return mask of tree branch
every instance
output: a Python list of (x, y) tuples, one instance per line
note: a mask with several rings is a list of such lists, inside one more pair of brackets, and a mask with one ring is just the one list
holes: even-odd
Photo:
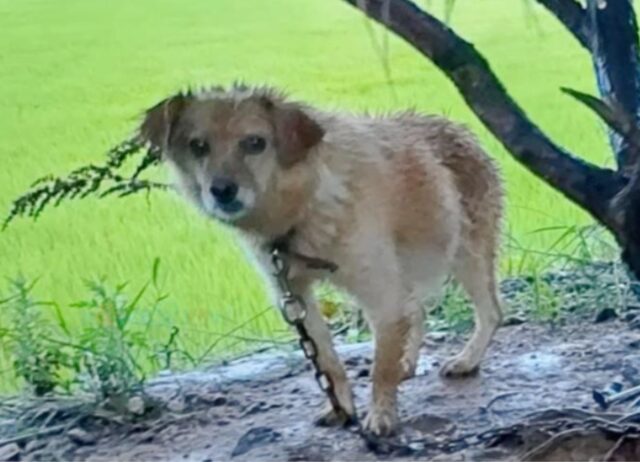
[(362, 11), (400, 36), (431, 60), (453, 81), (469, 106), (484, 124), (520, 163), (587, 211), (600, 222), (612, 229), (617, 225), (612, 218), (608, 202), (624, 187), (625, 181), (612, 170), (599, 168), (573, 156), (550, 140), (527, 116), (508, 94), (482, 55), (470, 44), (441, 22), (408, 0), (343, 0)]
[(560, 89), (585, 105), (599, 116), (608, 126), (612, 131), (616, 132), (625, 147), (625, 153), (628, 160), (627, 164), (621, 166), (619, 172), (626, 177), (633, 178), (636, 169), (640, 162), (640, 128), (637, 124), (637, 117), (629, 113), (615, 101), (609, 103), (590, 95), (574, 90), (567, 88)]
[(584, 48), (591, 50), (591, 41), (590, 24), (589, 17), (586, 10), (575, 0), (536, 0), (554, 15), (573, 35)]

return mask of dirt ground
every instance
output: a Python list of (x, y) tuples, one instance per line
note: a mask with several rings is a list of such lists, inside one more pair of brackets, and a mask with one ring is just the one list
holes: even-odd
[[(163, 404), (163, 410), (155, 417), (132, 423), (97, 424), (99, 419), (80, 420), (77, 425), (62, 432), (22, 440), (0, 448), (0, 459), (19, 460), (176, 460), (205, 462), (232, 459), (240, 461), (300, 460), (408, 460), (415, 459), (466, 460), (505, 460), (517, 458), (519, 441), (499, 441), (490, 448), (479, 445), (446, 455), (435, 452), (376, 454), (351, 430), (339, 428), (318, 428), (311, 423), (324, 401), (304, 359), (297, 353), (268, 352), (241, 359), (220, 368), (159, 377), (148, 383), (148, 393)], [(569, 408), (599, 411), (591, 392), (605, 389), (615, 382), (625, 389), (640, 384), (640, 332), (634, 324), (619, 319), (598, 323), (582, 320), (559, 326), (524, 324), (501, 328), (478, 374), (465, 379), (447, 380), (438, 377), (438, 366), (461, 347), (463, 339), (445, 334), (431, 334), (425, 338), (417, 376), (402, 385), (400, 393), (401, 434), (393, 441), (412, 442), (445, 439), (520, 422), (528, 415), (547, 408)], [(371, 348), (367, 343), (340, 346), (340, 353), (348, 368), (360, 413), (365, 411), (368, 398)]]

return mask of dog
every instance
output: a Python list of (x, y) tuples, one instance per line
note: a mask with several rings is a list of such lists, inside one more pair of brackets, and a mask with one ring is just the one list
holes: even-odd
[(236, 85), (226, 89), (222, 87), (177, 94), (148, 109), (138, 132), (144, 141), (159, 150), (176, 175), (177, 183), (184, 196), (206, 215), (235, 227), (251, 242), (259, 259), (267, 264), (269, 243), (291, 234), (287, 246), (295, 252), (332, 261), (340, 268), (331, 275), (293, 259), (290, 280), (292, 291), (303, 296), (309, 308), (303, 323), (317, 345), (318, 364), (333, 384), (341, 410), (329, 406), (317, 423), (340, 424), (355, 416), (354, 402), (346, 374), (333, 346), (331, 334), (312, 297), (311, 284), (325, 277), (357, 298), (373, 333), (375, 346), (371, 401), (363, 426), (376, 435), (390, 435), (397, 426), (397, 390), (401, 381), (414, 375), (423, 336), (425, 299), (432, 305), (447, 278), (452, 275), (467, 292), (475, 307), (475, 330), (461, 352), (444, 363), (440, 372), (445, 376), (458, 376), (475, 372), (502, 318), (496, 283), (496, 265), (502, 212), (503, 190), (498, 169), (468, 130), (442, 117), (407, 112), (386, 116), (355, 115), (324, 111), (291, 100), (273, 88)]

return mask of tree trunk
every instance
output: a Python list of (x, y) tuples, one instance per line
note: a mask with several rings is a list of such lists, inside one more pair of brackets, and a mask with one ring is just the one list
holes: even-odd
[[(587, 9), (590, 22), (590, 45), (601, 98), (615, 108), (619, 108), (633, 117), (633, 122), (637, 125), (640, 114), (640, 55), (638, 41), (638, 30), (632, 0), (587, 0)], [(629, 176), (636, 162), (635, 153), (629, 149), (629, 144), (615, 132), (610, 131), (610, 142), (615, 155), (619, 170)]]

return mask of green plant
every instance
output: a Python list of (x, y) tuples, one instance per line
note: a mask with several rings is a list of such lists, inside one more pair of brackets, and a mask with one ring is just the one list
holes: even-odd
[[(154, 319), (158, 307), (167, 297), (158, 285), (159, 260), (155, 260), (151, 282), (146, 284), (131, 297), (126, 294), (126, 283), (111, 288), (102, 280), (87, 283), (90, 295), (87, 299), (71, 304), (69, 310), (79, 310), (84, 321), (78, 330), (70, 326), (62, 309), (55, 303), (34, 301), (30, 294), (34, 286), (20, 279), (11, 283), (9, 297), (0, 302), (8, 314), (0, 330), (0, 337), (11, 359), (13, 373), (28, 384), (37, 396), (57, 391), (72, 392), (78, 389), (88, 392), (99, 402), (125, 402), (128, 397), (141, 391), (146, 376), (162, 368), (174, 368), (176, 357), (184, 357), (179, 338), (179, 328), (172, 328), (164, 342), (151, 341), (148, 334), (154, 327)], [(51, 308), (51, 312), (43, 312), (43, 308)]]
[(92, 296), (89, 300), (75, 303), (73, 307), (85, 310), (93, 319), (78, 336), (76, 347), (78, 371), (83, 376), (80, 384), (87, 387), (95, 394), (103, 398), (123, 395), (140, 388), (144, 378), (144, 372), (136, 360), (136, 350), (149, 349), (144, 336), (141, 332), (130, 329), (131, 318), (146, 288), (145, 286), (130, 302), (123, 294), (124, 284), (110, 290), (101, 282), (88, 283)]
[(0, 334), (5, 344), (12, 351), (12, 365), (16, 376), (25, 381), (33, 391), (35, 395), (39, 396), (52, 392), (59, 384), (66, 388), (68, 384), (64, 382), (62, 370), (69, 367), (72, 361), (68, 352), (49, 340), (52, 333), (52, 325), (44, 321), (39, 309), (44, 306), (55, 306), (50, 303), (34, 301), (29, 294), (36, 282), (29, 284), (22, 278), (18, 278), (10, 283), (10, 296), (0, 303), (6, 315)]
[(466, 294), (459, 284), (448, 282), (444, 289), (444, 295), (437, 309), (431, 314), (443, 322), (445, 327), (454, 331), (459, 332), (467, 330), (472, 326), (473, 312)]
[[(154, 189), (167, 189), (168, 185), (138, 178), (142, 173), (150, 167), (159, 163), (160, 157), (158, 151), (147, 147), (135, 137), (124, 141), (109, 150), (103, 165), (95, 165), (91, 164), (75, 169), (64, 177), (46, 176), (35, 181), (29, 190), (14, 200), (10, 210), (3, 223), (2, 229), (6, 228), (12, 220), (19, 216), (25, 216), (37, 219), (47, 205), (57, 206), (65, 199), (85, 198), (90, 195), (98, 195), (102, 197), (113, 195), (124, 197), (142, 191), (150, 191)], [(126, 166), (126, 161), (135, 156), (140, 157), (138, 164), (132, 174), (128, 175), (122, 173)]]

